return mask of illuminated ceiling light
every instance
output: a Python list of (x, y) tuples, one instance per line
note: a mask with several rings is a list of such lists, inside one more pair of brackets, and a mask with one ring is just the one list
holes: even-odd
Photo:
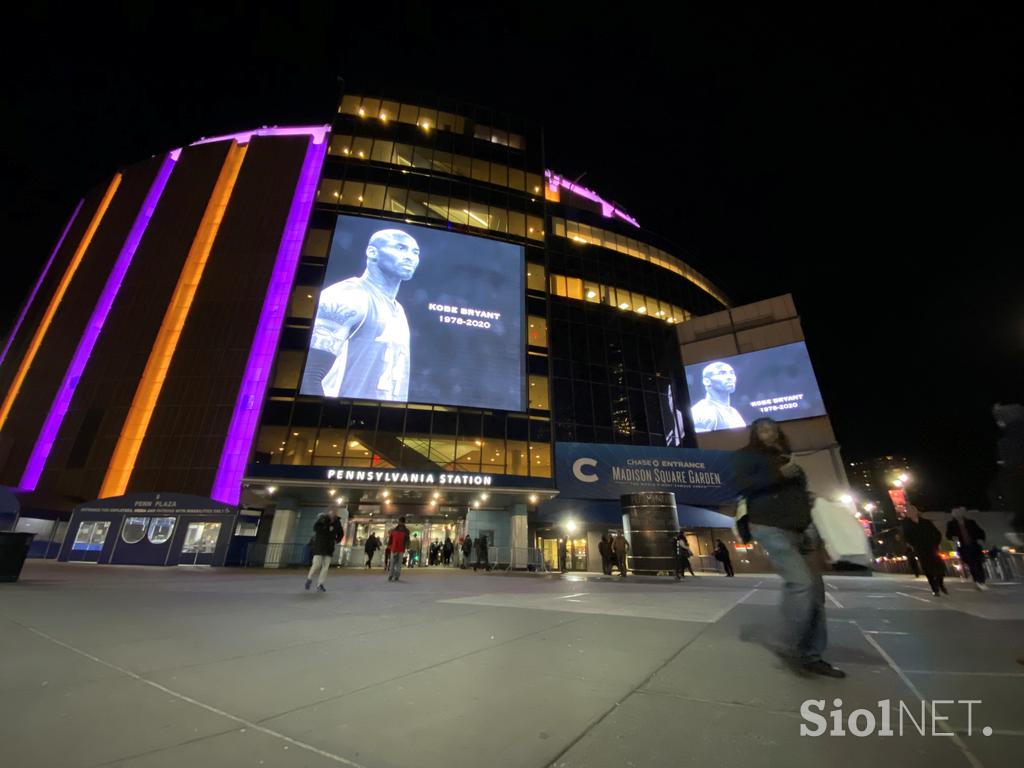
[(428, 131), (430, 130), (430, 125), (429, 121), (423, 121), (422, 125), (421, 126), (423, 130)]
[(432, 500), (429, 503), (430, 506), (433, 507), (436, 505), (436, 501)]
[(307, 294), (307, 298), (312, 299), (312, 295), (311, 294)]
[(328, 494), (333, 497), (334, 496), (336, 495), (336, 489), (332, 488), (328, 490)]
[(647, 312), (647, 308), (644, 306), (642, 306), (636, 309), (637, 313), (644, 314)]
[(853, 502), (853, 497), (849, 494), (844, 494), (840, 496), (840, 502), (844, 504), (849, 504)]
[(657, 316), (661, 317), (665, 315), (665, 312), (660, 310), (656, 313), (657, 315)]
[(348, 155), (350, 151), (347, 147), (343, 149), (343, 154), (344, 154)]
[(361, 194), (359, 197), (358, 195), (358, 200), (360, 203), (364, 202), (363, 196)]
[(629, 304), (624, 302), (618, 305), (621, 310), (629, 309)]
[(479, 508), (480, 504), (478, 501), (474, 501), (472, 505), (475, 508)]
[(485, 493), (483, 493), (480, 498), (482, 499), (480, 500), (487, 501), (489, 498), (489, 494)]
[(531, 233), (535, 232), (533, 231), (535, 230), (531, 227), (529, 227), (528, 231)]
[(345, 499), (340, 497), (336, 499), (336, 503), (339, 505), (343, 504), (345, 501)]
[(538, 186), (534, 186), (534, 191), (535, 193), (539, 193), (540, 189), (540, 187)]
[(361, 116), (365, 116), (365, 109), (362, 107), (361, 106), (358, 110), (358, 114)]
[(387, 498), (391, 495), (390, 494), (389, 490), (385, 489), (382, 494), (385, 498)]
[(299, 436), (299, 433), (297, 432), (293, 432), (293, 436)]
[(334, 191), (333, 194), (334, 197), (339, 197), (339, 193), (338, 191)]
[(482, 441), (476, 439), (475, 444), (478, 447), (482, 447), (483, 444)]
[(437, 492), (436, 491), (433, 495), (433, 499), (437, 499), (440, 498), (440, 494)]
[(530, 494), (529, 499), (530, 503), (535, 503), (539, 500), (536, 494)]
[(596, 297), (597, 293), (591, 290), (588, 290), (586, 296), (588, 298), (592, 298)]
[(268, 494), (272, 494), (276, 492), (277, 488), (276, 486), (267, 486), (266, 490)]
[(354, 440), (350, 442), (349, 447), (350, 447), (354, 448), (359, 446), (359, 442)]
[(565, 526), (568, 532), (573, 533), (577, 530), (577, 526), (576, 521), (570, 520), (566, 522)]
[(387, 122), (388, 118), (386, 113), (382, 111), (380, 114), (379, 119), (383, 122)]

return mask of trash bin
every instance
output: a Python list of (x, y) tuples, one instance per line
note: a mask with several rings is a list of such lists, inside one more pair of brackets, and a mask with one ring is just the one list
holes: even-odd
[(34, 533), (18, 532), (0, 532), (0, 582), (16, 582), (19, 577), (21, 570), (35, 535)]

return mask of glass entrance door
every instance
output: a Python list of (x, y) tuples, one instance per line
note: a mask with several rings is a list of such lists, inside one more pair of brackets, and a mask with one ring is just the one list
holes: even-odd
[(80, 523), (68, 557), (69, 561), (98, 562), (110, 527), (110, 521), (85, 521)]
[(193, 522), (188, 525), (182, 549), (182, 554), (179, 564), (206, 565), (213, 565), (216, 548), (220, 533), (221, 522)]

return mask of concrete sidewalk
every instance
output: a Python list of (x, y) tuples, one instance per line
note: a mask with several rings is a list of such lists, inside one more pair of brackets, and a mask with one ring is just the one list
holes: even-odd
[[(1024, 745), (1024, 668), (1014, 661), (1024, 653), (1024, 603), (1019, 586), (1000, 586), (984, 594), (952, 582), (950, 598), (937, 599), (910, 578), (829, 577), (830, 660), (848, 670), (845, 681), (795, 676), (762, 646), (740, 638), (776, 625), (779, 580), (770, 576), (702, 577), (656, 583), (636, 579), (518, 578), (450, 569), (404, 570), (402, 583), (387, 583), (382, 571), (333, 569), (326, 594), (305, 593), (300, 571), (156, 569), (29, 562), (19, 584), (0, 585), (0, 725), (4, 766), (446, 766), (482, 762), (492, 766), (865, 765), (883, 762), (916, 767), (1016, 765)], [(827, 712), (838, 697), (847, 716), (858, 707), (878, 712), (881, 699), (919, 708), (921, 699), (974, 699), (970, 736), (964, 707), (944, 706), (950, 736), (921, 736), (908, 725), (904, 736), (800, 736), (802, 702), (825, 699)]]

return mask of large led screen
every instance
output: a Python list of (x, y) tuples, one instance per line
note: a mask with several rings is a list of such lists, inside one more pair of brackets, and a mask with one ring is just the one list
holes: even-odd
[(384, 401), (430, 403), (525, 411), (525, 393), (523, 320), (524, 306), (524, 252), (521, 246), (443, 230), (342, 215), (337, 220), (300, 391), (304, 395)]
[(691, 416), (697, 433), (745, 427), (757, 418), (768, 417), (781, 421), (821, 416), (826, 412), (805, 344), (800, 342), (686, 366), (685, 371), (691, 402)]

